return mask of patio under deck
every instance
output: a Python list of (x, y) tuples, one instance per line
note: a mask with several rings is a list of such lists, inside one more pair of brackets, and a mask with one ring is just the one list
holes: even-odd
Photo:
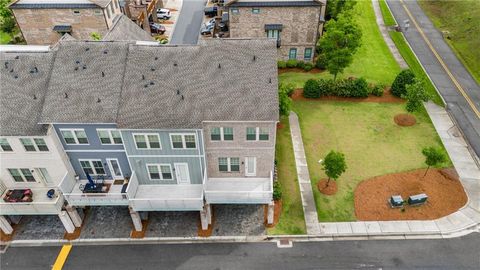
[(212, 204), (267, 204), (272, 201), (273, 191), (273, 181), (271, 177), (269, 178), (209, 178), (206, 183), (205, 188), (205, 196), (207, 203)]
[(53, 214), (57, 215), (61, 212), (64, 202), (64, 198), (59, 190), (54, 188), (55, 192), (55, 197), (51, 199), (47, 197), (47, 191), (53, 188), (45, 187), (39, 188), (31, 188), (33, 195), (33, 202), (5, 202), (3, 199), (5, 195), (8, 191), (8, 189), (5, 190), (2, 195), (2, 199), (0, 201), (0, 211), (1, 215), (49, 215)]

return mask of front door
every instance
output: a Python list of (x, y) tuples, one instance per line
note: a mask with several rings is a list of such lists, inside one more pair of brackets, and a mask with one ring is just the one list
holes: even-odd
[(174, 164), (175, 170), (175, 172), (178, 184), (189, 184), (190, 182), (190, 177), (189, 172), (188, 163), (176, 163)]
[(246, 157), (245, 160), (245, 175), (248, 176), (256, 176), (256, 157)]
[(119, 164), (118, 159), (107, 159), (108, 164), (111, 174), (114, 179), (122, 179), (124, 178)]

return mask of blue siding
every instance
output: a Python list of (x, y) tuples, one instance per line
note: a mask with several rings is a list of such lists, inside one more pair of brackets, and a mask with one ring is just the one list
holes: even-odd
[[(55, 124), (54, 127), (60, 139), (65, 150), (124, 150), (123, 145), (102, 145), (98, 137), (97, 129), (115, 129), (117, 125), (113, 124)], [(72, 144), (67, 145), (64, 140), (62, 134), (60, 133), (60, 129), (84, 129), (88, 139), (89, 145), (70, 145)]]
[(81, 167), (79, 160), (84, 159), (101, 159), (105, 170), (106, 170), (107, 175), (105, 179), (113, 179), (110, 172), (107, 162), (107, 159), (118, 159), (119, 164), (124, 177), (131, 176), (131, 172), (129, 164), (126, 156), (124, 152), (68, 152), (69, 159), (72, 165), (75, 170), (76, 174), (80, 175), (80, 179), (86, 179), (86, 176)]

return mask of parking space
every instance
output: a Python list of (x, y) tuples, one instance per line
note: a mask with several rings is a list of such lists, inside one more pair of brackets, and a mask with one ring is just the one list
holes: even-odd
[(37, 215), (33, 216), (23, 216), (18, 224), (15, 228), (14, 239), (17, 240), (25, 240), (36, 239), (41, 240), (62, 239), (65, 233), (64, 227), (58, 216), (54, 215)]
[(200, 30), (200, 35), (201, 39), (206, 39), (215, 37), (229, 38), (228, 25), (228, 15), (224, 8), (222, 3), (217, 0), (208, 0), (207, 4), (204, 10), (203, 17), (202, 26)]
[(80, 238), (128, 238), (133, 227), (131, 218), (127, 207), (105, 206), (100, 207), (89, 207), (86, 213), (86, 217), (81, 231)]
[(199, 211), (187, 212), (174, 212), (149, 212), (149, 221), (145, 237), (196, 237), (198, 233)]
[(264, 205), (214, 205), (213, 210), (215, 221), (213, 229), (212, 236), (242, 236), (247, 235), (251, 236), (258, 235), (266, 235), (266, 230), (264, 224)]

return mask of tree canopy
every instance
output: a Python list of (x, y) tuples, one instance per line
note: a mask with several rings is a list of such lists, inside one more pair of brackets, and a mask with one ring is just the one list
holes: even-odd
[(323, 169), (328, 178), (327, 185), (327, 187), (330, 180), (331, 179), (337, 180), (340, 176), (340, 175), (346, 171), (347, 167), (345, 160), (344, 154), (339, 152), (333, 151), (333, 150), (329, 152), (325, 158), (322, 163), (323, 167)]
[(411, 113), (417, 111), (421, 108), (422, 104), (422, 102), (426, 102), (431, 98), (429, 93), (426, 91), (424, 82), (421, 80), (417, 79), (416, 78), (412, 84), (410, 84), (406, 85), (406, 95), (404, 95), (404, 97), (407, 101), (406, 106), (406, 110)]

